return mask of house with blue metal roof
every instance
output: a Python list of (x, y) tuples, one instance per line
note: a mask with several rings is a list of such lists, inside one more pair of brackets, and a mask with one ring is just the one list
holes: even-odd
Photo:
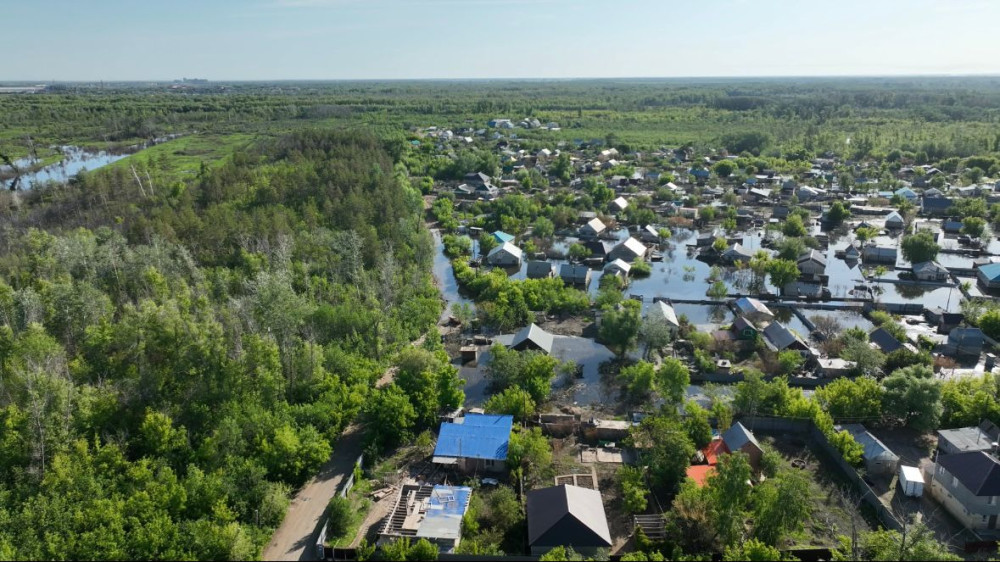
[(987, 289), (993, 290), (1000, 289), (1000, 263), (992, 263), (986, 265), (980, 266), (977, 271), (977, 278), (980, 284)]
[(511, 415), (468, 414), (454, 422), (446, 422), (441, 424), (437, 443), (432, 460), (435, 464), (450, 466), (465, 472), (475, 472), (484, 471), (497, 472), (505, 469), (513, 420)]

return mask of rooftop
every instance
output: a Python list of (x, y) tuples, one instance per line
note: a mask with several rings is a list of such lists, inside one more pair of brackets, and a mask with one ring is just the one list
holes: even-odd
[(441, 423), (437, 444), (433, 455), (435, 459), (448, 459), (465, 458), (495, 460), (506, 460), (512, 425), (512, 415), (475, 414), (468, 414), (454, 423)]

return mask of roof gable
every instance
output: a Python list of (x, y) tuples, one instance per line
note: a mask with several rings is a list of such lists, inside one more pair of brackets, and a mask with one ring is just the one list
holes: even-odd
[(582, 547), (612, 545), (610, 533), (600, 492), (594, 490), (568, 485), (562, 485), (527, 492), (527, 513), (529, 532), (529, 544), (542, 546), (575, 545)]
[(983, 451), (976, 451), (947, 455), (940, 455), (938, 462), (967, 489), (976, 496), (995, 496), (1000, 495), (1000, 462)]
[(752, 432), (738, 421), (722, 434), (722, 440), (727, 448), (731, 451), (738, 451), (746, 445), (750, 443), (759, 449), (760, 446)]

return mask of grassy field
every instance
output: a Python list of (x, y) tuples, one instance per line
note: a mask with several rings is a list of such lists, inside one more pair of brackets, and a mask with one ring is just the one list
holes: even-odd
[(107, 168), (123, 167), (127, 168), (137, 160), (144, 161), (155, 160), (163, 170), (170, 182), (194, 177), (203, 163), (212, 168), (222, 163), (225, 157), (234, 152), (247, 148), (261, 138), (255, 135), (238, 133), (240, 134), (192, 134), (149, 147), (129, 157), (110, 164)]

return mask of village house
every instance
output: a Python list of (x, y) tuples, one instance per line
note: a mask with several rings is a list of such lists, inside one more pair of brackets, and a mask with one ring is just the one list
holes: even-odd
[(802, 275), (812, 279), (814, 279), (825, 274), (827, 263), (825, 255), (817, 250), (809, 250), (807, 253), (798, 258), (797, 263), (798, 268)]
[(976, 276), (980, 285), (988, 290), (996, 290), (1000, 289), (1000, 263), (990, 263), (992, 264), (983, 265), (977, 268)]
[(939, 455), (933, 469), (933, 476), (931, 482), (931, 494), (939, 502), (966, 528), (977, 530), (996, 530), (1000, 509), (1000, 461), (983, 451), (973, 451), (955, 454)]
[(669, 327), (672, 333), (676, 333), (680, 326), (678, 318), (673, 307), (663, 300), (657, 300), (651, 307), (647, 314), (647, 318), (661, 320)]
[(980, 426), (965, 427), (950, 429), (942, 429), (937, 432), (938, 440), (937, 447), (942, 455), (981, 451), (994, 454), (998, 448), (997, 440), (1000, 436), (997, 426), (988, 421), (984, 421)]
[(438, 438), (432, 459), (435, 464), (450, 466), (466, 473), (485, 472), (499, 472), (505, 469), (513, 418), (509, 415), (477, 414), (470, 413), (452, 422), (445, 422), (441, 424)]
[(639, 241), (631, 237), (615, 246), (608, 255), (608, 259), (612, 260), (619, 259), (630, 263), (640, 258), (644, 258), (649, 249)]
[(736, 422), (728, 429), (722, 433), (722, 440), (727, 450), (731, 453), (739, 451), (747, 455), (750, 464), (756, 473), (760, 469), (760, 462), (763, 456), (763, 451), (759, 443), (751, 431), (745, 427), (742, 423)]
[(617, 276), (626, 280), (631, 269), (631, 265), (628, 263), (620, 259), (616, 259), (607, 264), (603, 269), (604, 273)]
[(526, 495), (526, 512), (528, 524), (528, 541), (532, 556), (541, 556), (556, 547), (571, 546), (576, 553), (582, 556), (594, 556), (599, 549), (606, 549), (613, 545), (601, 495), (598, 490), (565, 484), (529, 491)]
[(904, 218), (896, 211), (892, 211), (886, 216), (885, 221), (885, 227), (888, 229), (902, 229), (905, 224)]
[(606, 231), (607, 227), (599, 218), (593, 218), (580, 228), (578, 232), (581, 238), (593, 238), (597, 237)]
[(878, 246), (873, 244), (868, 244), (863, 247), (862, 252), (862, 260), (865, 262), (887, 264), (895, 265), (897, 258), (897, 249), (893, 247)]
[(559, 272), (559, 276), (565, 284), (584, 287), (589, 286), (591, 279), (591, 270), (587, 265), (573, 264), (562, 264)]
[(754, 254), (739, 243), (737, 243), (723, 252), (720, 257), (723, 263), (730, 264), (735, 264), (738, 262), (748, 263), (752, 259)]
[(762, 334), (765, 344), (771, 351), (778, 352), (789, 350), (793, 350), (798, 352), (805, 358), (810, 358), (813, 352), (805, 342), (795, 333), (779, 322), (772, 322), (763, 330)]
[(629, 206), (629, 202), (625, 198), (620, 196), (611, 202), (610, 205), (612, 212), (618, 213), (622, 212)]
[(917, 280), (937, 282), (947, 281), (950, 276), (948, 270), (935, 261), (929, 261), (927, 262), (922, 262), (912, 265), (912, 271), (914, 276)]
[(774, 320), (774, 315), (767, 306), (760, 301), (750, 297), (742, 297), (733, 301), (733, 307), (737, 315), (759, 325), (770, 322)]
[(647, 225), (640, 230), (640, 237), (641, 241), (651, 243), (660, 243), (660, 237), (659, 230), (652, 225)]
[(550, 355), (554, 339), (552, 334), (533, 323), (528, 326), (520, 330), (514, 337), (508, 348), (518, 351), (523, 351), (532, 350), (539, 351)]
[(871, 345), (877, 348), (885, 354), (889, 354), (904, 347), (902, 343), (895, 337), (882, 327), (879, 327), (869, 333), (869, 341)]
[(953, 328), (949, 333), (945, 346), (947, 354), (957, 357), (977, 357), (982, 353), (985, 342), (985, 335), (981, 329), (973, 327)]
[(526, 276), (530, 279), (541, 279), (554, 277), (556, 272), (555, 266), (553, 263), (546, 261), (529, 261), (527, 265)]
[(509, 267), (520, 266), (523, 258), (523, 253), (521, 249), (508, 241), (490, 250), (488, 254), (486, 260), (488, 264), (496, 266)]
[[(949, 198), (940, 196), (940, 190), (931, 190), (925, 191), (923, 199), (921, 201), (921, 213), (926, 216), (944, 216), (948, 214), (953, 206), (953, 200)], [(936, 196), (927, 195), (932, 191), (938, 191)]]
[(605, 260), (614, 248), (615, 246), (610, 242), (599, 240), (588, 240), (582, 241), (582, 245), (589, 250), (591, 257)]
[(929, 324), (937, 329), (938, 333), (946, 334), (954, 328), (958, 327), (964, 319), (964, 315), (959, 312), (949, 312), (938, 306), (924, 309), (925, 318)]

